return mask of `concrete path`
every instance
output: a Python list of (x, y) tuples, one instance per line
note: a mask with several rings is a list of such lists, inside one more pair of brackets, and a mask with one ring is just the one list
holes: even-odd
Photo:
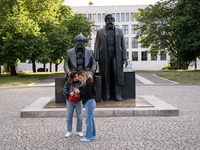
[[(200, 100), (200, 85), (186, 85), (170, 83), (157, 79), (163, 82), (161, 83), (157, 83), (154, 76), (151, 76), (139, 74), (141, 76), (156, 84), (145, 84), (138, 81), (136, 84), (136, 95), (153, 95), (173, 106), (179, 108), (180, 112), (179, 116), (171, 117), (95, 117), (97, 132), (96, 140), (88, 143), (79, 142), (79, 137), (75, 134), (76, 124), (76, 119), (74, 119), (73, 128), (73, 135), (69, 138), (64, 138), (67, 127), (66, 126), (66, 118), (20, 118), (20, 111), (42, 97), (55, 97), (54, 92), (54, 85), (48, 85), (52, 83), (52, 81), (45, 83), (37, 83), (31, 86), (0, 87), (0, 150), (8, 149), (9, 150), (56, 150), (76, 150), (80, 149), (85, 150), (120, 150), (124, 149), (137, 150), (200, 150)], [(83, 130), (85, 134), (85, 119), (84, 117)]]

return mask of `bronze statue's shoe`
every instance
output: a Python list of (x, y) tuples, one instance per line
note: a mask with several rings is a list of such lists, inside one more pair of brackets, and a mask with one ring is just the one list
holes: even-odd
[(119, 97), (115, 99), (118, 101), (122, 101), (122, 99), (123, 98)]

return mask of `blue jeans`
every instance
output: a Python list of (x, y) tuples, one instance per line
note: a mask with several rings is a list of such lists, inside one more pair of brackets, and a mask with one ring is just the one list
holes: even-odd
[(95, 100), (93, 99), (91, 99), (87, 101), (85, 105), (86, 121), (86, 135), (85, 137), (90, 139), (91, 138), (95, 138), (96, 136), (96, 130), (94, 116), (94, 111), (96, 104)]
[(73, 118), (74, 108), (76, 111), (77, 120), (77, 124), (76, 131), (78, 132), (82, 132), (82, 114), (83, 106), (82, 101), (80, 101), (76, 103), (71, 102), (67, 100), (67, 126), (68, 132), (71, 132), (72, 130), (72, 126)]

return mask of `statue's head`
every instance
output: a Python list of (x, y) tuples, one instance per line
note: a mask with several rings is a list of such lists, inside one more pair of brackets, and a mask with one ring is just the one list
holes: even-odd
[(114, 26), (115, 18), (111, 15), (113, 14), (107, 14), (105, 17), (105, 22), (107, 27), (110, 28), (114, 28)]
[(85, 47), (86, 38), (81, 34), (77, 35), (74, 39), (75, 43), (75, 48), (78, 49), (84, 49)]

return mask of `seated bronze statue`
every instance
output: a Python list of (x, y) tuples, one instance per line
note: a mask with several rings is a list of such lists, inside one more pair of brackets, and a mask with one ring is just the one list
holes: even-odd
[(86, 38), (81, 34), (78, 34), (74, 39), (75, 43), (75, 47), (69, 50), (67, 50), (64, 66), (64, 69), (67, 75), (70, 71), (74, 71), (74, 70), (79, 72), (79, 71), (83, 70), (92, 72), (94, 74), (96, 70), (96, 63), (94, 58), (93, 51), (86, 48), (85, 47)]

